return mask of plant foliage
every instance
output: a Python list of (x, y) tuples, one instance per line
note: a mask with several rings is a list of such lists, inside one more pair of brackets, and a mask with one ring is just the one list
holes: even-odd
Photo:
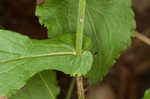
[(1, 79), (0, 86), (0, 93), (6, 95), (11, 96), (9, 95), (13, 94), (24, 85), (28, 79), (38, 72), (48, 69), (58, 70), (71, 75), (73, 76), (77, 74), (78, 75), (84, 75), (90, 70), (92, 63), (92, 56), (90, 52), (89, 51), (85, 51), (82, 56), (75, 56), (74, 48), (73, 47), (62, 42), (57, 38), (53, 39), (43, 40), (33, 40), (28, 38), (28, 37), (12, 32), (4, 30), (0, 30), (0, 81)]
[[(119, 57), (121, 51), (125, 50), (130, 43), (130, 39), (132, 35), (133, 37), (135, 26), (134, 16), (131, 7), (131, 0), (86, 0), (87, 4), (86, 5), (86, 11), (85, 22), (84, 35), (88, 35), (92, 40), (92, 47), (91, 51), (98, 54), (94, 56), (94, 63), (92, 69), (88, 74), (89, 81), (93, 84), (102, 79), (106, 74), (115, 61), (114, 59)], [(64, 33), (75, 33), (76, 31), (77, 26), (78, 6), (78, 1), (80, 0), (46, 0), (46, 1), (41, 7), (41, 5), (37, 7), (36, 14), (39, 18), (40, 23), (45, 25), (48, 29), (49, 37), (57, 36), (58, 35)]]
[[(0, 30), (0, 94), (6, 95), (9, 97), (17, 92), (21, 88), (25, 85), (24, 89), (19, 91), (16, 95), (12, 96), (10, 99), (20, 99), (28, 98), (30, 95), (34, 99), (38, 99), (37, 96), (42, 97), (44, 94), (44, 99), (48, 99), (48, 95), (50, 95), (49, 98), (52, 97), (51, 99), (55, 99), (59, 92), (59, 89), (56, 82), (56, 77), (55, 72), (51, 71), (51, 72), (46, 71), (41, 73), (38, 73), (44, 70), (56, 70), (61, 71), (72, 76), (78, 75), (79, 76), (86, 75), (86, 76), (91, 84), (94, 84), (99, 81), (102, 80), (109, 70), (110, 67), (115, 63), (115, 59), (120, 56), (120, 52), (126, 49), (129, 45), (131, 41), (131, 37), (134, 35), (135, 23), (134, 19), (134, 15), (131, 9), (131, 0), (86, 0), (85, 20), (82, 20), (85, 22), (84, 29), (83, 52), (81, 56), (76, 56), (75, 45), (75, 35), (77, 27), (78, 10), (79, 6), (79, 0), (46, 0), (44, 4), (37, 6), (36, 10), (36, 14), (39, 18), (39, 22), (46, 27), (47, 26), (49, 39), (45, 40), (34, 40), (27, 37), (14, 32), (9, 31), (5, 30)], [(45, 89), (48, 85), (53, 91), (53, 95), (47, 94), (51, 91)], [(44, 85), (47, 81), (47, 84), (44, 88)], [(28, 81), (27, 85), (24, 84)], [(38, 74), (35, 76), (33, 75)]]
[(10, 98), (11, 99), (56, 99), (56, 96), (59, 94), (60, 90), (60, 89), (57, 84), (56, 77), (56, 73), (52, 71), (44, 71), (42, 72), (37, 74), (29, 80), (27, 84), (15, 95)]
[(145, 92), (144, 97), (143, 99), (150, 99), (150, 89), (149, 89)]

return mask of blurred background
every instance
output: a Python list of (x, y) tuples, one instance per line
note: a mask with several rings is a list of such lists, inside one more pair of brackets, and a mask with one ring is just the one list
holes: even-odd
[[(87, 99), (92, 99), (89, 97), (95, 97), (95, 99), (142, 99), (145, 90), (149, 88), (150, 88), (150, 44), (145, 43), (140, 39), (141, 35), (136, 35), (136, 37), (132, 38), (132, 44), (130, 48), (129, 48), (125, 51), (121, 53), (121, 58), (117, 59), (117, 63), (113, 66), (109, 73), (104, 79), (102, 83), (99, 83), (91, 88), (86, 92), (87, 96)], [(35, 15), (35, 5), (40, 4), (45, 0), (0, 0), (0, 28), (3, 28), (15, 31), (36, 39), (46, 39), (47, 37), (47, 29), (42, 26), (38, 23), (38, 19)], [(135, 19), (137, 23), (137, 27), (136, 31), (148, 38), (150, 38), (150, 0), (132, 0), (132, 7), (135, 13)], [(57, 98), (62, 99), (63, 96), (64, 97), (67, 91), (71, 78), (66, 75), (65, 75), (60, 72), (59, 71), (57, 77), (58, 75), (59, 84), (63, 89), (62, 94)], [(77, 99), (75, 94), (72, 99)], [(87, 83), (85, 79), (85, 84)]]

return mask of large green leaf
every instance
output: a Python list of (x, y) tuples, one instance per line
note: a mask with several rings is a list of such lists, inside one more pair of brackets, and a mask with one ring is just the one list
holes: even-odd
[[(89, 80), (91, 83), (95, 83), (103, 78), (106, 74), (115, 61), (114, 59), (119, 57), (121, 51), (125, 50), (130, 43), (130, 39), (132, 35), (133, 37), (135, 26), (134, 16), (131, 7), (131, 0), (86, 0), (87, 4), (86, 3), (86, 8), (85, 25), (84, 34), (90, 36), (92, 40), (92, 45), (93, 45), (92, 49), (91, 49), (93, 53), (97, 53), (95, 56), (93, 67), (92, 69), (87, 76), (88, 76)], [(36, 15), (40, 17), (39, 18), (40, 23), (45, 25), (48, 29), (49, 34), (51, 37), (59, 34), (68, 32), (69, 33), (75, 33), (76, 31), (77, 22), (78, 6), (78, 1), (80, 0), (46, 0), (46, 1), (43, 5), (37, 6), (36, 13)]]
[(28, 79), (34, 75), (34, 74), (43, 70), (49, 69), (58, 70), (71, 75), (84, 75), (90, 70), (92, 63), (92, 54), (88, 51), (84, 51), (82, 56), (76, 56), (74, 50), (73, 45), (68, 45), (57, 38), (49, 40), (32, 40), (27, 37), (13, 32), (2, 30), (0, 30), (0, 94), (6, 95), (9, 96), (14, 93), (24, 85)]
[(150, 89), (149, 89), (145, 92), (144, 97), (143, 99), (150, 99)]
[(14, 95), (10, 98), (8, 99), (56, 99), (56, 96), (59, 94), (60, 90), (60, 89), (57, 84), (56, 77), (56, 73), (52, 71), (44, 71), (42, 72), (37, 74), (33, 77), (27, 82), (27, 86), (26, 84), (16, 95)]

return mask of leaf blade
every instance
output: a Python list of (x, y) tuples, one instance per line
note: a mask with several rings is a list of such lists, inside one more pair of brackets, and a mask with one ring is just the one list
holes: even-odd
[[(115, 63), (115, 59), (119, 57), (120, 56), (120, 52), (124, 50), (130, 45), (131, 39), (130, 39), (134, 34), (134, 30), (136, 26), (135, 27), (134, 15), (131, 8), (131, 0), (86, 0), (87, 4), (86, 5), (86, 9), (85, 24), (84, 35), (88, 35), (92, 40), (92, 47), (91, 51), (94, 53), (97, 53), (94, 58), (94, 63), (92, 69), (87, 76), (88, 77), (91, 84), (93, 84), (103, 79), (103, 78), (107, 73), (110, 67)], [(46, 25), (49, 31), (50, 36), (52, 32), (54, 36), (55, 35), (63, 33), (76, 33), (77, 19), (78, 0), (54, 0), (56, 1), (47, 0), (42, 6), (38, 6), (36, 10), (36, 15), (38, 16), (41, 23)], [(50, 27), (54, 26), (60, 28), (59, 31), (54, 29), (54, 30), (49, 29)], [(48, 8), (49, 6), (49, 11), (53, 13), (48, 14), (45, 16), (47, 10), (43, 8)], [(51, 24), (47, 25), (43, 22), (51, 23)], [(56, 22), (52, 22), (53, 19), (58, 21)], [(55, 11), (51, 11), (54, 7)], [(43, 12), (42, 14), (39, 12)], [(42, 23), (41, 21), (42, 19), (43, 21)]]
[(144, 95), (144, 98), (142, 99), (149, 99), (150, 97), (150, 89), (146, 90), (146, 91)]
[[(23, 36), (14, 32), (7, 31), (3, 30), (0, 30), (0, 50), (5, 51), (12, 52), (10, 53), (6, 53), (0, 52), (0, 81), (1, 79), (0, 86), (0, 93), (5, 95), (10, 96), (15, 93), (19, 89), (26, 83), (28, 79), (38, 72), (49, 69), (54, 70), (58, 70), (63, 72), (67, 74), (73, 75), (77, 74), (78, 75), (84, 75), (90, 70), (92, 62), (92, 56), (90, 52), (89, 51), (85, 51), (82, 56), (75, 56), (73, 45), (71, 46), (64, 43), (58, 40), (57, 38), (49, 40), (32, 40), (25, 36)], [(81, 69), (84, 68), (83, 64), (84, 65), (88, 66), (87, 67), (86, 69)], [(17, 55), (11, 54), (12, 53), (15, 53), (13, 52), (17, 53)], [(10, 46), (5, 46), (5, 45), (9, 45)]]
[(56, 98), (60, 91), (60, 89), (57, 84), (56, 77), (56, 73), (54, 71), (50, 71), (46, 70), (48, 71), (44, 71), (37, 74), (31, 78), (23, 88), (19, 91), (18, 91), (16, 95), (14, 95), (8, 99), (42, 99), (40, 98), (49, 99), (56, 99)]

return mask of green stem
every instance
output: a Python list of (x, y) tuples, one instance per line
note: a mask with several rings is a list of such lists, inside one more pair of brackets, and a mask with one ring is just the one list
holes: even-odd
[(79, 0), (79, 5), (78, 18), (77, 28), (76, 39), (76, 52), (79, 57), (82, 53), (82, 49), (83, 37), (84, 26), (85, 14), (86, 3), (86, 0)]
[[(82, 55), (82, 51), (83, 39), (84, 26), (85, 16), (86, 0), (79, 0), (79, 3), (78, 16), (77, 30), (76, 37), (76, 52), (77, 56), (81, 56)], [(84, 91), (83, 84), (83, 78), (79, 76), (76, 76), (77, 87), (78, 91), (78, 99), (85, 99)]]
[(72, 93), (75, 86), (75, 80), (76, 82), (75, 78), (73, 78), (69, 87), (68, 93), (67, 94), (66, 99), (71, 99)]

